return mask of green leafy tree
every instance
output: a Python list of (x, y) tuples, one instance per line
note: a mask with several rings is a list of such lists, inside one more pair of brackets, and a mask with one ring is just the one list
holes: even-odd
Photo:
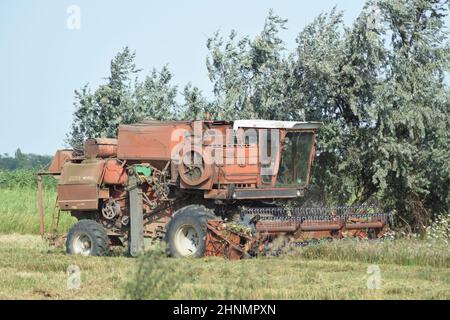
[(71, 131), (68, 136), (67, 141), (76, 151), (81, 152), (84, 140), (91, 137), (113, 137), (117, 136), (117, 129), (119, 124), (123, 122), (123, 116), (127, 110), (132, 109), (132, 101), (131, 97), (132, 89), (132, 76), (138, 72), (134, 63), (135, 53), (130, 51), (126, 46), (123, 51), (119, 52), (111, 62), (111, 73), (106, 84), (99, 86), (93, 93), (87, 84), (79, 90), (75, 91), (75, 105), (74, 119)]
[[(303, 99), (307, 118), (322, 120), (325, 124), (320, 133), (318, 158), (314, 177), (316, 194), (326, 201), (379, 201), (385, 209), (392, 210), (415, 227), (425, 222), (432, 214), (448, 210), (449, 168), (450, 159), (448, 133), (449, 110), (448, 87), (444, 81), (443, 71), (448, 70), (449, 53), (444, 24), (447, 8), (443, 1), (414, 1), (410, 2), (387, 0), (368, 3), (354, 25), (340, 33), (343, 27), (339, 14), (333, 11), (328, 15), (322, 15), (299, 35), (299, 55), (296, 75), (301, 93), (299, 101)], [(373, 18), (373, 8), (377, 8), (378, 16)]]
[(323, 13), (301, 31), (297, 39), (298, 47), (295, 53), (285, 56), (279, 34), (287, 22), (270, 12), (262, 32), (254, 40), (247, 37), (237, 39), (236, 32), (232, 32), (226, 43), (217, 32), (208, 42), (210, 52), (207, 63), (220, 115), (228, 119), (255, 118), (306, 120), (322, 121), (324, 125), (320, 131), (318, 143), (318, 153), (313, 176), (313, 186), (307, 197), (308, 201), (334, 203), (379, 202), (386, 210), (393, 210), (406, 221), (418, 226), (435, 213), (448, 210), (449, 175), (449, 90), (444, 81), (444, 72), (449, 70), (449, 47), (443, 22), (449, 9), (446, 1), (416, 1), (385, 0), (368, 2), (351, 28), (344, 25), (341, 12), (334, 9), (329, 13)]
[(419, 0), (413, 1), (385, 0), (378, 3), (383, 15), (385, 27), (391, 35), (386, 75), (376, 92), (377, 98), (372, 111), (376, 120), (375, 124), (376, 132), (373, 140), (374, 160), (372, 165), (373, 173), (372, 182), (378, 187), (377, 192), (388, 206), (396, 209), (398, 213), (404, 216), (415, 225), (426, 223), (431, 214), (448, 210), (448, 198), (450, 183), (450, 151), (449, 128), (450, 110), (449, 89), (444, 80), (444, 71), (449, 71), (450, 51), (444, 20), (448, 13), (448, 2), (439, 0), (429, 1)]
[(110, 75), (107, 79), (107, 83), (99, 86), (93, 93), (87, 84), (75, 93), (75, 105), (74, 119), (71, 131), (68, 135), (67, 140), (68, 144), (73, 147), (75, 151), (82, 153), (84, 140), (93, 137), (117, 137), (118, 125), (137, 122), (145, 119), (168, 120), (176, 117), (178, 106), (176, 102), (177, 88), (171, 84), (173, 76), (166, 66), (159, 72), (154, 69), (143, 82), (139, 81), (137, 75), (141, 70), (137, 69), (135, 63), (135, 54), (126, 47), (111, 60)]
[(202, 94), (201, 90), (189, 83), (185, 87), (183, 91), (184, 102), (182, 119), (187, 120), (199, 120), (204, 119), (208, 113), (211, 117), (211, 119), (217, 118), (216, 113), (216, 109), (212, 103), (208, 102), (206, 98)]
[(0, 155), (0, 170), (7, 170), (7, 171), (23, 169), (28, 169), (32, 172), (31, 170), (42, 169), (48, 165), (51, 162), (52, 158), (51, 156), (31, 154), (27, 154), (22, 152), (19, 147), (16, 151), (14, 157), (7, 154)]
[(153, 69), (150, 75), (148, 75), (142, 83), (137, 82), (134, 96), (135, 102), (132, 109), (128, 110), (131, 117), (127, 119), (127, 123), (137, 122), (144, 119), (161, 120), (172, 120), (176, 118), (180, 112), (178, 103), (176, 102), (177, 92), (177, 86), (172, 85), (173, 74), (170, 71), (166, 65), (159, 72), (155, 69)]
[(281, 30), (285, 29), (286, 20), (281, 18), (270, 11), (261, 33), (253, 39), (246, 37), (238, 40), (236, 31), (232, 30), (226, 42), (217, 31), (207, 42), (209, 53), (207, 60), (207, 66), (210, 80), (213, 82), (217, 108), (216, 112), (219, 119), (230, 120), (244, 118), (285, 118), (282, 109), (285, 99), (283, 99), (283, 77), (285, 70), (282, 54), (284, 50), (283, 43), (278, 34)]
[(297, 40), (298, 46), (294, 76), (297, 90), (293, 90), (292, 94), (298, 106), (304, 106), (306, 119), (322, 121), (324, 125), (320, 130), (318, 144), (318, 155), (313, 177), (313, 191), (308, 194), (316, 201), (330, 203), (363, 202), (369, 199), (375, 188), (362, 182), (362, 177), (371, 177), (370, 167), (371, 159), (364, 156), (370, 147), (367, 141), (373, 133), (372, 126), (373, 122), (370, 107), (374, 102), (374, 95), (386, 62), (386, 52), (380, 34), (383, 32), (371, 23), (374, 19), (368, 4), (350, 29), (344, 26), (341, 13), (334, 9), (329, 13), (321, 14), (299, 34)]

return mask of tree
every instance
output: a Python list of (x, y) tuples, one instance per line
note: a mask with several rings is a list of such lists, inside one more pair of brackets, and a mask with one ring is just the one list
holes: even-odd
[(448, 194), (450, 186), (450, 148), (449, 131), (450, 108), (449, 89), (444, 80), (444, 71), (449, 71), (450, 51), (444, 20), (448, 10), (448, 1), (434, 0), (419, 0), (406, 2), (397, 0), (386, 0), (379, 2), (386, 28), (392, 33), (385, 81), (380, 85), (373, 111), (376, 118), (376, 126), (377, 132), (374, 138), (373, 147), (377, 154), (372, 166), (374, 172), (372, 180), (378, 187), (377, 192), (384, 202), (415, 225), (426, 223), (431, 214), (449, 210)]
[(51, 156), (40, 155), (23, 153), (19, 147), (15, 153), (14, 157), (7, 155), (9, 154), (0, 155), (0, 170), (9, 170), (30, 169), (41, 169), (47, 166), (51, 162), (52, 158)]
[(117, 129), (119, 124), (123, 122), (123, 116), (128, 109), (133, 109), (131, 96), (132, 84), (132, 75), (139, 72), (136, 68), (134, 63), (135, 53), (130, 51), (127, 47), (120, 51), (111, 62), (111, 73), (106, 84), (99, 86), (93, 93), (87, 84), (79, 90), (75, 90), (75, 105), (74, 119), (71, 131), (67, 138), (67, 142), (73, 147), (75, 151), (81, 152), (83, 145), (85, 139), (93, 137), (113, 137), (117, 136)]
[(368, 170), (372, 160), (365, 155), (371, 147), (368, 141), (373, 133), (371, 128), (372, 122), (370, 107), (374, 102), (376, 89), (382, 75), (386, 59), (386, 52), (380, 35), (383, 31), (370, 22), (374, 20), (370, 2), (350, 28), (344, 26), (341, 13), (334, 9), (329, 13), (323, 13), (318, 17), (300, 33), (297, 39), (298, 44), (294, 75), (297, 90), (291, 91), (297, 105), (304, 107), (306, 119), (320, 121), (324, 124), (319, 133), (318, 146), (318, 155), (315, 165), (313, 179), (313, 191), (308, 194), (315, 201), (331, 203), (363, 202), (368, 200), (375, 190), (372, 185), (361, 182), (372, 175)]
[(283, 96), (284, 88), (283, 80), (286, 72), (285, 62), (281, 54), (284, 50), (283, 43), (278, 34), (281, 30), (285, 29), (286, 20), (274, 14), (271, 9), (265, 22), (262, 32), (253, 39), (246, 37), (238, 40), (236, 31), (232, 30), (226, 43), (218, 32), (208, 39), (207, 46), (209, 50), (209, 55), (207, 59), (207, 66), (210, 79), (213, 83), (217, 107), (217, 115), (219, 119), (230, 120), (245, 118), (262, 118), (281, 119), (287, 116), (283, 111), (285, 100)]
[(177, 87), (171, 84), (173, 77), (173, 75), (165, 65), (159, 73), (156, 69), (152, 70), (151, 74), (146, 77), (143, 83), (136, 83), (134, 95), (135, 102), (132, 109), (128, 110), (131, 117), (127, 119), (127, 123), (137, 122), (144, 119), (163, 120), (172, 120), (178, 117), (179, 112), (179, 107), (176, 101), (177, 93)]
[(225, 42), (217, 32), (208, 42), (210, 52), (207, 64), (220, 115), (228, 119), (255, 118), (306, 120), (322, 121), (324, 125), (320, 131), (318, 139), (318, 155), (314, 169), (313, 186), (307, 197), (310, 201), (331, 203), (378, 202), (385, 210), (393, 210), (406, 221), (417, 227), (432, 215), (449, 209), (450, 146), (449, 135), (449, 90), (444, 81), (444, 72), (449, 70), (449, 47), (443, 23), (449, 9), (444, 1), (418, 1), (383, 0), (368, 2), (352, 27), (346, 27), (342, 20), (342, 13), (335, 10), (320, 15), (298, 35), (298, 51), (287, 56), (282, 55), (284, 46), (278, 35), (286, 21), (270, 12), (262, 32), (254, 40), (246, 36), (238, 40), (234, 31)]
[(217, 118), (217, 110), (212, 103), (208, 102), (206, 98), (204, 98), (200, 89), (194, 86), (189, 82), (185, 87), (183, 93), (184, 100), (183, 111), (182, 119), (187, 120), (198, 120), (205, 119), (205, 115), (209, 113), (212, 119)]
[(159, 72), (155, 69), (141, 83), (136, 76), (141, 70), (137, 69), (134, 62), (135, 54), (126, 47), (111, 60), (110, 75), (107, 79), (107, 83), (99, 86), (93, 93), (87, 84), (79, 90), (75, 90), (75, 111), (71, 131), (67, 137), (67, 143), (76, 151), (81, 153), (83, 149), (83, 143), (87, 138), (98, 137), (107, 137), (112, 138), (117, 137), (119, 125), (137, 122), (147, 119), (166, 120), (175, 118), (179, 110), (176, 102), (177, 88), (171, 84), (173, 76), (166, 66)]
[(129, 48), (125, 47), (122, 51), (117, 54), (110, 64), (110, 71), (111, 75), (108, 79), (108, 84), (110, 87), (119, 91), (122, 91), (126, 89), (130, 89), (131, 81), (132, 80), (131, 76), (141, 71), (140, 69), (136, 69), (136, 66), (134, 61), (136, 56), (135, 52), (131, 52)]

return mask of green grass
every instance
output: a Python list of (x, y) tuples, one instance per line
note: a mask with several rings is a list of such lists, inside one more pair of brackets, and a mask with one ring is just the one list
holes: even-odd
[(422, 266), (427, 267), (450, 268), (450, 246), (442, 242), (433, 243), (424, 240), (400, 239), (394, 240), (360, 241), (353, 239), (329, 242), (317, 245), (307, 246), (290, 254), (301, 259), (314, 260), (318, 259), (325, 260), (333, 260), (343, 262), (351, 261), (368, 263), (387, 264), (392, 264), (406, 266)]
[[(402, 241), (391, 243), (340, 242), (310, 246), (280, 257), (250, 259), (239, 261), (228, 261), (221, 258), (209, 258), (194, 260), (180, 260), (168, 258), (153, 251), (138, 259), (128, 258), (118, 251), (111, 257), (83, 257), (66, 255), (62, 250), (49, 247), (38, 236), (24, 235), (0, 235), (0, 299), (89, 299), (154, 298), (185, 299), (450, 299), (450, 247), (432, 246), (420, 241)], [(370, 290), (366, 288), (367, 266), (377, 264), (381, 271), (381, 290)], [(78, 265), (81, 271), (81, 287), (77, 290), (66, 288), (66, 270), (69, 265)], [(387, 255), (383, 255), (383, 246), (389, 246)], [(428, 259), (430, 250), (436, 250), (431, 254), (436, 258)], [(442, 257), (437, 258), (438, 251)]]
[[(38, 179), (37, 174), (38, 169), (18, 169), (14, 170), (0, 170), (0, 188), (20, 189), (25, 188), (37, 188), (37, 183)], [(57, 181), (54, 177), (50, 176), (43, 176), (43, 187), (54, 190), (56, 186)]]
[[(341, 241), (308, 246), (277, 257), (252, 259), (240, 261), (227, 261), (221, 258), (209, 258), (198, 260), (178, 260), (168, 258), (154, 250), (139, 259), (127, 258), (121, 250), (116, 250), (112, 257), (83, 257), (66, 255), (63, 250), (50, 247), (36, 235), (39, 231), (39, 216), (37, 206), (37, 189), (32, 187), (16, 188), (0, 188), (0, 243), (0, 299), (114, 299), (129, 298), (160, 299), (378, 299), (450, 299), (450, 246), (444, 242), (433, 243), (419, 240), (405, 240), (368, 242), (362, 241)], [(66, 271), (69, 265), (78, 265), (83, 276), (80, 290), (68, 290)], [(382, 281), (380, 290), (369, 290), (366, 285), (368, 265), (379, 265), (381, 272)], [(48, 231), (51, 224), (51, 215), (55, 207), (56, 194), (53, 188), (44, 190), (45, 224)], [(61, 213), (60, 232), (66, 232), (75, 220), (66, 213)]]
[[(25, 187), (23, 188), (0, 188), (0, 233), (39, 234), (39, 214), (37, 202), (37, 188)], [(56, 192), (52, 188), (43, 190), (44, 218), (46, 231), (50, 231), (52, 220), (52, 214), (55, 210)], [(66, 232), (75, 221), (68, 213), (61, 212), (60, 227), (61, 232)]]

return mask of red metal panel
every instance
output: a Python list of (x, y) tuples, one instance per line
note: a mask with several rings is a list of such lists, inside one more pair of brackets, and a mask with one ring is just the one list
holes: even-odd
[(117, 139), (101, 138), (92, 138), (86, 140), (84, 147), (84, 153), (85, 157), (92, 158), (100, 157), (102, 158), (115, 157), (117, 154)]
[(58, 199), (58, 205), (61, 210), (98, 210), (98, 190), (97, 185), (93, 184), (86, 185), (73, 184), (69, 185), (57, 185)]
[[(119, 127), (118, 150), (118, 159), (143, 160), (170, 160), (173, 147), (181, 140), (171, 135), (178, 129), (183, 130), (191, 130), (190, 126), (183, 124), (167, 124), (161, 123), (161, 125), (123, 125)], [(175, 133), (175, 136), (180, 136)]]
[(125, 166), (121, 164), (116, 160), (115, 159), (111, 159), (106, 161), (102, 183), (106, 184), (117, 185), (124, 185), (126, 184), (128, 180), (128, 176), (125, 169)]
[(64, 150), (57, 150), (47, 171), (48, 173), (55, 174), (60, 174), (62, 170), (64, 164), (69, 161), (73, 158), (73, 150), (66, 149)]
[(102, 175), (105, 162), (104, 160), (94, 159), (89, 160), (85, 160), (81, 163), (66, 163), (61, 173), (61, 176), (59, 184), (63, 185), (70, 184), (100, 184)]
[(220, 184), (240, 183), (245, 184), (256, 184), (258, 180), (259, 171), (258, 154), (258, 150), (257, 146), (228, 146), (223, 149), (223, 164), (218, 171), (219, 172), (218, 179)]

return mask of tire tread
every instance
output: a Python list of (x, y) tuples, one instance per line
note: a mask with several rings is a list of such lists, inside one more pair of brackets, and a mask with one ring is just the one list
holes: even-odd
[(79, 231), (90, 233), (94, 237), (93, 241), (95, 241), (96, 246), (98, 250), (91, 255), (101, 256), (108, 255), (110, 250), (109, 245), (109, 239), (105, 230), (103, 226), (97, 222), (93, 220), (80, 220), (70, 229), (67, 237), (66, 250), (68, 253), (72, 253), (68, 243), (75, 233)]

